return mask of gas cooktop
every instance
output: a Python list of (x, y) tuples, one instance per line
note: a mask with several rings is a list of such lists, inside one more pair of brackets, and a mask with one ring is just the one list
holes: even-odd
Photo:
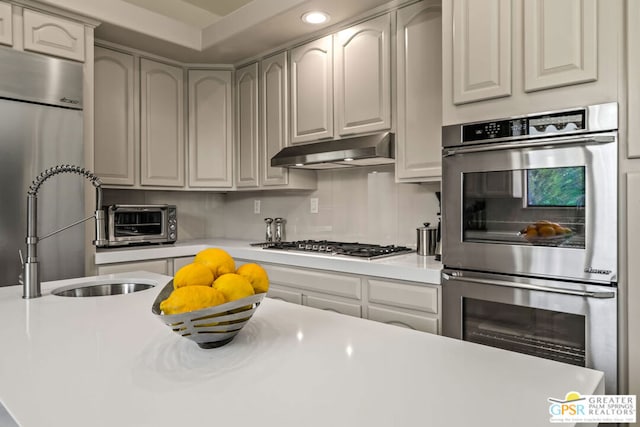
[(276, 242), (266, 243), (262, 245), (264, 249), (275, 250), (283, 250), (313, 252), (334, 255), (350, 256), (368, 260), (409, 253), (415, 250), (404, 246), (388, 245), (381, 245), (352, 242), (339, 242), (323, 240), (300, 240), (302, 241), (282, 242)]

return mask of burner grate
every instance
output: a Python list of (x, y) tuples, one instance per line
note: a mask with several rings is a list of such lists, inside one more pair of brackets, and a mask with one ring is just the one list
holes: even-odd
[(284, 242), (278, 242), (263, 246), (265, 249), (286, 250), (323, 253), (327, 254), (354, 257), (365, 259), (374, 259), (413, 252), (414, 250), (408, 247), (393, 245), (381, 245), (356, 242), (340, 242), (324, 240), (300, 240), (302, 241)]

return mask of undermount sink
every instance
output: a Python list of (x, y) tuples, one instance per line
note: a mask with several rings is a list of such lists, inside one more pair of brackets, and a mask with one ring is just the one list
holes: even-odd
[(65, 297), (89, 297), (108, 296), (133, 293), (149, 289), (154, 287), (154, 285), (149, 283), (143, 283), (136, 281), (121, 281), (117, 282), (100, 283), (72, 285), (59, 288), (52, 291), (53, 295)]

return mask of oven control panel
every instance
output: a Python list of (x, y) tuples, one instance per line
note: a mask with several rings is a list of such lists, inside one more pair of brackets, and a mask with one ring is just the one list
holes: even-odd
[(563, 133), (569, 133), (584, 130), (586, 125), (585, 120), (586, 118), (585, 109), (571, 111), (527, 116), (494, 121), (480, 122), (468, 124), (462, 126), (462, 142), (472, 142), (496, 139)]

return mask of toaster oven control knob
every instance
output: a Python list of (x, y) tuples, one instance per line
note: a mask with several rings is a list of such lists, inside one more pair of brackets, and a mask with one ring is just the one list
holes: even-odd
[(176, 234), (175, 232), (171, 232), (169, 236), (171, 240), (176, 240)]
[(174, 223), (170, 224), (169, 227), (170, 231), (174, 232), (176, 229), (176, 224)]

